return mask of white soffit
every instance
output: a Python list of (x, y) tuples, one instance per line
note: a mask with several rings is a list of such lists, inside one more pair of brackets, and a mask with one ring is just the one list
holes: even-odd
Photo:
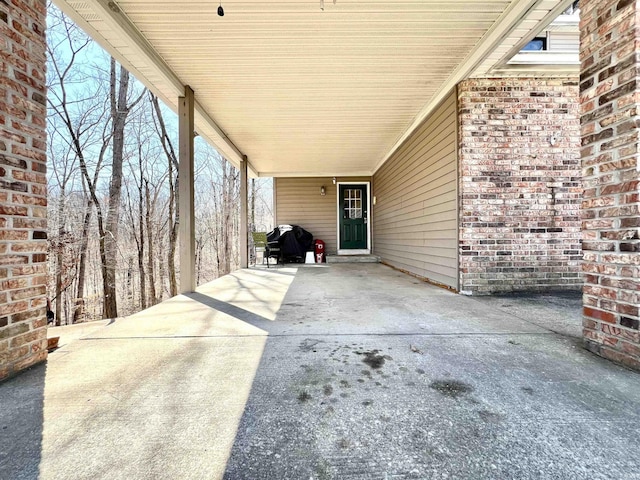
[(255, 171), (264, 176), (369, 175), (386, 160), (458, 81), (471, 74), (495, 48), (511, 48), (522, 39), (518, 29), (523, 17), (527, 17), (526, 33), (536, 28), (537, 17), (542, 18), (562, 2), (558, 0), (369, 0), (365, 1), (325, 0), (322, 12), (319, 0), (222, 1), (226, 16), (217, 16), (218, 1), (164, 0), (55, 0), (57, 5), (176, 111), (183, 84), (192, 86), (197, 100), (196, 130), (236, 165), (244, 153)]
[(504, 41), (489, 55), (485, 59), (470, 76), (474, 77), (513, 76), (543, 76), (577, 75), (579, 62), (576, 54), (572, 57), (542, 53), (531, 55), (529, 51), (524, 55), (519, 52), (529, 41), (544, 31), (573, 31), (578, 29), (578, 15), (571, 15), (566, 18), (558, 18), (573, 2), (573, 0), (543, 0), (537, 4)]

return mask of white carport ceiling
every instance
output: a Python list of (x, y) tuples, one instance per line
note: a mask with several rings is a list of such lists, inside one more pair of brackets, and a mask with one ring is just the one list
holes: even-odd
[(161, 0), (56, 0), (56, 4), (175, 110), (183, 84), (192, 86), (197, 100), (196, 124), (198, 131), (235, 164), (246, 154), (254, 172), (263, 176), (319, 175), (334, 176), (372, 174), (454, 85), (481, 65), (496, 48), (507, 51), (523, 38), (512, 34), (524, 20), (528, 22), (526, 32), (534, 31), (549, 12), (571, 2), (554, 0), (361, 0), (326, 0), (323, 12), (319, 0), (269, 0), (255, 1), (223, 0), (225, 17), (217, 16), (218, 3), (213, 1)]

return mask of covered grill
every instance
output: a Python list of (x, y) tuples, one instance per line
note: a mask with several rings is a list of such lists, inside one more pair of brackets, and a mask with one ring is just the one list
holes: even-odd
[(267, 241), (268, 247), (272, 250), (280, 249), (279, 259), (283, 261), (296, 262), (303, 262), (307, 251), (313, 250), (313, 235), (301, 227), (296, 225), (280, 225), (267, 234)]

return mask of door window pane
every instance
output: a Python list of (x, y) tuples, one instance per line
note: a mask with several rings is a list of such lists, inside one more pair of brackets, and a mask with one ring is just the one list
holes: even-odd
[(359, 189), (344, 189), (344, 217), (348, 219), (357, 219), (363, 217), (362, 200), (362, 191)]

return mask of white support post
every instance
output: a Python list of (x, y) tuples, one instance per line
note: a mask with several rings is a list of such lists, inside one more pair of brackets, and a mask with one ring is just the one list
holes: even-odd
[(196, 286), (195, 265), (195, 228), (194, 205), (194, 92), (189, 86), (185, 86), (185, 92), (184, 97), (179, 97), (179, 222), (180, 262), (180, 293), (187, 293), (195, 291)]
[(240, 197), (241, 207), (240, 230), (240, 268), (248, 268), (248, 163), (246, 155), (244, 155), (240, 165)]

